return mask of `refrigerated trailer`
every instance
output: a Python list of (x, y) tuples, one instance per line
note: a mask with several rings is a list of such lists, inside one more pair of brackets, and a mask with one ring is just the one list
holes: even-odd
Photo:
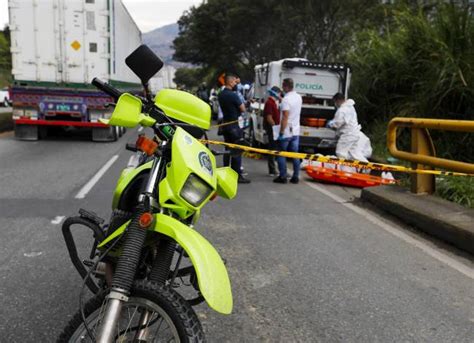
[(107, 118), (112, 111), (106, 104), (113, 102), (110, 97), (94, 88), (90, 83), (94, 77), (99, 77), (124, 91), (138, 92), (142, 89), (138, 79), (125, 64), (125, 58), (141, 44), (141, 32), (123, 4), (120, 0), (78, 0), (74, 1), (58, 0), (8, 0), (11, 37), (12, 69), (13, 80), (11, 88), (11, 97), (16, 138), (28, 140), (36, 140), (47, 126), (85, 127), (92, 129), (92, 139), (98, 141), (116, 140), (120, 134), (119, 129), (99, 123), (99, 118)]
[(253, 110), (251, 114), (250, 139), (254, 144), (266, 144), (268, 139), (263, 126), (264, 121), (263, 112), (264, 103), (268, 97), (268, 91), (273, 85), (281, 88), (284, 78), (292, 78), (294, 82), (294, 90), (302, 96), (300, 147), (303, 150), (319, 151), (325, 149), (334, 149), (337, 142), (334, 130), (325, 127), (325, 122), (334, 117), (335, 109), (331, 99), (335, 93), (340, 92), (347, 97), (351, 78), (351, 70), (349, 65), (342, 63), (314, 62), (301, 58), (288, 58), (259, 65), (254, 67), (255, 72), (254, 97), (257, 101), (253, 105)]

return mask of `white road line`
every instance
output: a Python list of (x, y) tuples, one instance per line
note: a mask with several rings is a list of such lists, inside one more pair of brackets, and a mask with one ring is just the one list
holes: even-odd
[(77, 199), (84, 199), (87, 194), (94, 186), (106, 172), (118, 158), (118, 155), (114, 155), (110, 160), (105, 163), (102, 167), (80, 190), (75, 197)]
[(142, 132), (144, 128), (141, 126), (140, 128), (139, 126), (138, 132)]
[(331, 198), (342, 205), (348, 208), (354, 212), (362, 216), (386, 231), (400, 239), (420, 249), (430, 256), (445, 264), (472, 279), (474, 279), (474, 269), (466, 265), (431, 247), (425, 243), (409, 235), (382, 221), (367, 211), (348, 202), (344, 199), (320, 186), (310, 182), (304, 181), (307, 185), (316, 190)]
[(61, 223), (65, 217), (66, 216), (56, 216), (52, 221), (51, 219), (51, 223), (55, 225), (57, 225)]

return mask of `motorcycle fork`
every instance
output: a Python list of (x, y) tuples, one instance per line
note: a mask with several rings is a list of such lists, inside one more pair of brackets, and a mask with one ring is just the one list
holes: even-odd
[(138, 221), (142, 213), (146, 211), (150, 211), (150, 198), (160, 177), (162, 159), (154, 159), (152, 167), (145, 191), (139, 198), (139, 205), (137, 206), (135, 215), (128, 226), (122, 251), (122, 255), (120, 256), (112, 279), (110, 292), (107, 296), (107, 300), (104, 313), (104, 318), (99, 328), (99, 332), (96, 342), (101, 343), (108, 343), (113, 342), (115, 329), (120, 316), (123, 303), (128, 301), (128, 296), (132, 288), (140, 258), (146, 235), (146, 230), (140, 227)]
[(139, 320), (138, 325), (141, 329), (138, 330), (134, 338), (134, 342), (147, 342), (148, 340), (149, 330), (148, 326), (152, 316), (151, 312), (147, 310), (144, 310), (141, 315)]
[[(169, 275), (171, 265), (175, 251), (176, 243), (167, 239), (160, 239), (158, 242), (158, 246), (157, 251), (149, 278), (149, 280), (164, 286), (165, 285)], [(135, 338), (137, 342), (147, 341), (149, 330), (147, 326), (152, 315), (151, 311), (144, 310), (141, 315), (139, 322), (139, 327), (142, 328), (138, 330)]]

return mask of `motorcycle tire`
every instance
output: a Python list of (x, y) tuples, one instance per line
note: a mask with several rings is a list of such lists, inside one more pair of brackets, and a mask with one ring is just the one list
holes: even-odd
[[(121, 314), (126, 319), (124, 326), (117, 325), (118, 329), (116, 341), (132, 341), (139, 327), (136, 322), (133, 321), (135, 313), (142, 313), (143, 309), (149, 311), (153, 311), (146, 327), (153, 333), (153, 325), (158, 325), (158, 331), (164, 322), (168, 325), (170, 334), (175, 342), (206, 342), (201, 324), (198, 319), (196, 314), (183, 297), (173, 290), (149, 281), (136, 281), (129, 297), (129, 301), (123, 304)], [(95, 342), (95, 340), (91, 340), (84, 325), (80, 311), (78, 311), (70, 321), (59, 337), (57, 342)], [(92, 332), (96, 332), (97, 328), (93, 325), (100, 321), (99, 315), (103, 314), (103, 306), (106, 300), (106, 294), (104, 292), (91, 298), (84, 306), (84, 312), (87, 323)], [(165, 337), (155, 336), (145, 340), (148, 342), (153, 342), (172, 341)], [(130, 317), (130, 307), (136, 306), (136, 310), (131, 312), (134, 314)], [(157, 317), (153, 319), (156, 311)], [(126, 327), (125, 331), (120, 329)], [(139, 319), (139, 315), (134, 319)]]

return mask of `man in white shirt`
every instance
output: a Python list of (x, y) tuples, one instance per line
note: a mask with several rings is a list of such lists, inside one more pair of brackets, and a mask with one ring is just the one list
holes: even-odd
[[(300, 119), (302, 104), (302, 97), (293, 90), (294, 86), (293, 79), (288, 78), (283, 80), (282, 88), (285, 93), (285, 95), (281, 103), (281, 119), (280, 130), (278, 138), (279, 146), (282, 151), (298, 152), (299, 148)], [(272, 181), (276, 183), (287, 183), (287, 173), (286, 158), (284, 157), (278, 156), (277, 161), (279, 169), (279, 176)], [(299, 182), (300, 159), (293, 159), (293, 175), (289, 182), (296, 184)]]

